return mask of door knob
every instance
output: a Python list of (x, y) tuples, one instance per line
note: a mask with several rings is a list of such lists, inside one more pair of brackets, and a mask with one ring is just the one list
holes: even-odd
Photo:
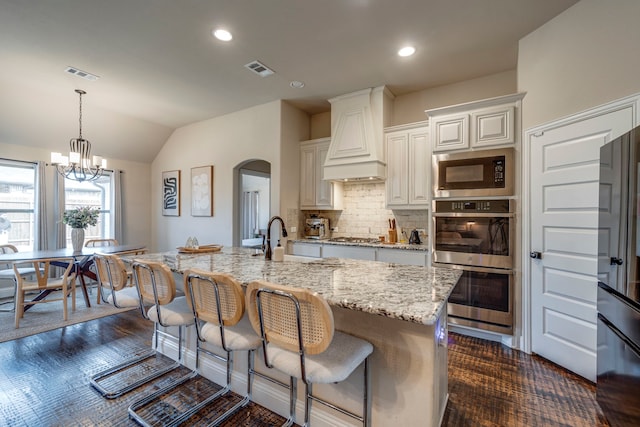
[(534, 259), (541, 259), (542, 257), (542, 253), (537, 251), (534, 251), (530, 253), (530, 257)]
[(623, 264), (623, 260), (620, 258), (615, 257), (611, 257), (610, 260), (610, 265), (621, 265)]

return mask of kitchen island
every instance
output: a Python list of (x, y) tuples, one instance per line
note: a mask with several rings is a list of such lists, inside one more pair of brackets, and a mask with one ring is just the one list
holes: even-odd
[[(164, 262), (177, 274), (191, 268), (228, 273), (244, 284), (257, 280), (264, 280), (285, 285), (308, 288), (323, 296), (332, 308), (336, 328), (368, 340), (375, 346), (371, 358), (372, 426), (406, 425), (435, 426), (440, 424), (447, 401), (447, 338), (446, 301), (460, 274), (457, 270), (409, 266), (379, 262), (332, 258), (319, 259), (291, 257), (282, 262), (266, 261), (252, 249), (226, 248), (222, 252), (197, 255), (185, 255), (174, 252), (142, 255), (137, 258)], [(360, 413), (362, 391), (361, 374), (357, 373), (338, 385), (319, 385), (314, 388), (318, 393)], [(266, 381), (256, 378), (253, 397), (256, 402), (283, 415), (288, 413), (288, 393)], [(354, 420), (345, 419), (320, 405), (313, 405), (313, 426), (348, 425)], [(224, 368), (211, 363), (202, 367), (202, 374), (220, 384), (224, 382)], [(236, 358), (233, 389), (241, 393), (244, 388), (242, 358)], [(187, 336), (187, 366), (194, 366), (195, 331), (190, 327)], [(175, 356), (177, 342), (161, 341), (161, 351)], [(261, 357), (256, 357), (257, 369), (271, 376), (279, 376), (261, 364)], [(298, 401), (298, 414), (302, 415), (304, 398), (300, 395)]]

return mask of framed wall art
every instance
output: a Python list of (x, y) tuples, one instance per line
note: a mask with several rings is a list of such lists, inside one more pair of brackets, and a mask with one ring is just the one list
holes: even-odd
[(162, 171), (162, 215), (167, 216), (180, 216), (180, 170), (176, 170), (172, 171)]
[(213, 186), (214, 182), (213, 177), (213, 166), (204, 166), (200, 167), (195, 167), (191, 169), (191, 216), (213, 216)]

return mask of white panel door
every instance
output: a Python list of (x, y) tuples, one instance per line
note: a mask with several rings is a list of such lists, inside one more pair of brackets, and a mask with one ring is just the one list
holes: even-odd
[(533, 139), (529, 148), (531, 211), (530, 250), (540, 252), (541, 259), (530, 259), (532, 346), (534, 352), (592, 381), (596, 379), (596, 301), (598, 246), (599, 170), (600, 146), (631, 129), (633, 122), (632, 109), (627, 108), (547, 131)]

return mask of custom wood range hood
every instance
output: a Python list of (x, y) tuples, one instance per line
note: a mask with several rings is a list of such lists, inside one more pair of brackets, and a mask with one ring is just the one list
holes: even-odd
[(395, 96), (384, 86), (370, 88), (349, 94), (336, 97), (329, 100), (331, 104), (331, 128), (332, 136), (323, 171), (323, 179), (333, 181), (355, 180), (378, 181), (386, 179), (386, 165), (383, 146), (383, 133), (392, 116), (392, 101)]

